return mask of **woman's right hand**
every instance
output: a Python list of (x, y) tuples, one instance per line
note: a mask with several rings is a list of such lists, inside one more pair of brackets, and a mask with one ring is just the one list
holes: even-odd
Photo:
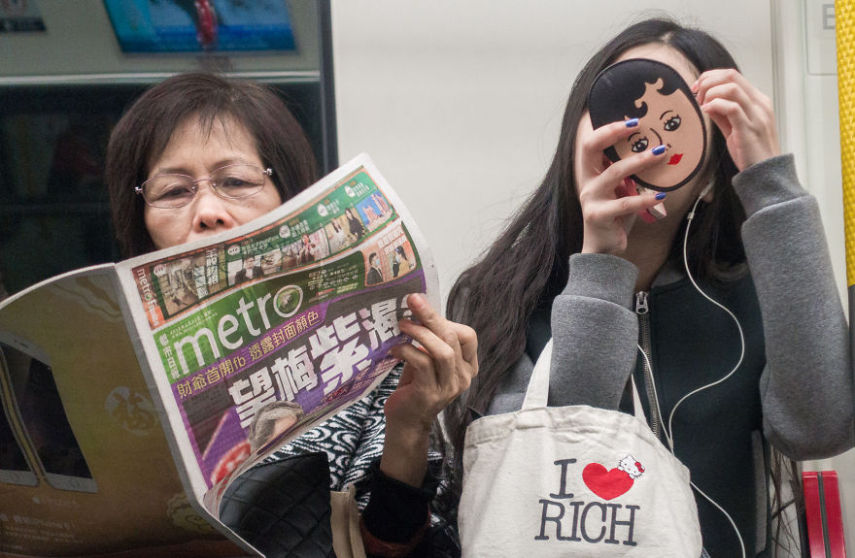
[(472, 328), (446, 319), (431, 306), (423, 294), (415, 293), (408, 295), (407, 304), (413, 318), (399, 321), (399, 330), (414, 341), (391, 347), (390, 354), (406, 362), (397, 388), (387, 399), (384, 410), (386, 418), (385, 441), (380, 469), (386, 476), (414, 486), (420, 486), (427, 469), (427, 453), (432, 426), (438, 414), (464, 391), (478, 373), (477, 336)]
[(634, 195), (635, 185), (630, 176), (665, 160), (663, 156), (666, 151), (655, 153), (653, 148), (613, 163), (604, 155), (604, 150), (631, 135), (638, 126), (627, 126), (630, 121), (610, 123), (594, 130), (587, 111), (580, 121), (576, 137), (574, 167), (577, 190), (583, 215), (584, 230), (582, 252), (622, 255), (627, 248), (627, 235), (634, 223), (637, 214), (660, 204), (665, 195), (652, 191), (647, 191), (641, 195)]

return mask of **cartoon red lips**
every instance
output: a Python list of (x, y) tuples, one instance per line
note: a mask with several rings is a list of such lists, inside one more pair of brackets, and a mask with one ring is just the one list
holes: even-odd
[(681, 160), (683, 156), (682, 152), (672, 155), (670, 159), (667, 164), (670, 165), (678, 165)]

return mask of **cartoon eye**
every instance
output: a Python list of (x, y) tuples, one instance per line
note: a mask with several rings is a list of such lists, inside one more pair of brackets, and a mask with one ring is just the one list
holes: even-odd
[(681, 124), (681, 120), (680, 116), (676, 115), (667, 120), (664, 124), (663, 127), (665, 131), (674, 131), (678, 129)]
[(633, 142), (631, 145), (631, 150), (636, 153), (644, 152), (647, 149), (649, 142), (646, 137), (641, 137)]

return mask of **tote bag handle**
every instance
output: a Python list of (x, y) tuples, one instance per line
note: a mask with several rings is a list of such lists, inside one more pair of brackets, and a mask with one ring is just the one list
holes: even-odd
[[(553, 343), (553, 338), (550, 338), (539, 356), (532, 372), (521, 410), (536, 408), (541, 408), (547, 406), (551, 362)], [(629, 378), (632, 388), (634, 416), (646, 424), (638, 391), (632, 373)]]

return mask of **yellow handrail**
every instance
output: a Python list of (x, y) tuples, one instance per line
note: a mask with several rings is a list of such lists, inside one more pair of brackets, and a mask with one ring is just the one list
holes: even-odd
[(841, 146), (841, 162), (847, 262), (847, 286), (852, 287), (855, 282), (855, 0), (835, 0), (835, 15), (837, 58), (840, 136)]

